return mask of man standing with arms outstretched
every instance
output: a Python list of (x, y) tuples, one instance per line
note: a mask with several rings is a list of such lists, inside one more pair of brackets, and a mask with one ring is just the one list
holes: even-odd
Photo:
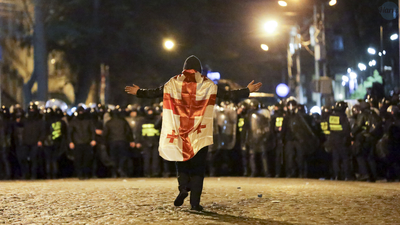
[(196, 56), (192, 55), (186, 59), (182, 73), (172, 78), (164, 85), (156, 89), (141, 89), (136, 85), (126, 87), (125, 90), (128, 94), (136, 95), (140, 98), (158, 98), (163, 97), (163, 117), (159, 148), (160, 156), (169, 161), (175, 161), (177, 170), (179, 187), (179, 194), (174, 202), (174, 206), (181, 206), (190, 190), (191, 194), (190, 198), (191, 210), (202, 211), (203, 207), (200, 204), (200, 197), (202, 192), (204, 176), (206, 166), (207, 146), (213, 144), (213, 111), (216, 97), (229, 95), (231, 99), (247, 98), (250, 92), (256, 91), (261, 87), (261, 83), (254, 84), (253, 80), (246, 88), (228, 92), (222, 90), (218, 90), (217, 86), (210, 80), (201, 74), (202, 70), (201, 62)]

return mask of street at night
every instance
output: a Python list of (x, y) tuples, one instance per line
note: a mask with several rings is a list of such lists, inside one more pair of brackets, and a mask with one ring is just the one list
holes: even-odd
[(175, 178), (162, 178), (108, 179), (81, 181), (74, 179), (39, 181), (24, 181), (2, 182), (0, 186), (0, 223), (9, 224), (58, 224), (62, 223), (81, 224), (277, 224), (381, 224), (400, 224), (400, 211), (398, 204), (400, 197), (400, 183), (380, 183), (344, 182), (310, 179), (281, 179), (230, 177), (213, 178), (206, 178), (202, 198), (203, 212), (191, 211), (187, 198), (183, 206), (179, 207), (172, 206), (177, 193), (177, 182)]

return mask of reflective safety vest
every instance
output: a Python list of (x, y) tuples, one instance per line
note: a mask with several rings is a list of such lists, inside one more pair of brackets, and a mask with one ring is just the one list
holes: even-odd
[(143, 124), (142, 127), (142, 136), (147, 136), (149, 137), (158, 136), (160, 135), (160, 131), (157, 129), (155, 129), (154, 124)]
[(61, 128), (62, 124), (59, 120), (58, 122), (56, 122), (51, 124), (52, 128), (52, 140), (54, 140), (60, 137), (62, 134)]
[(283, 123), (283, 119), (285, 118), (282, 117), (277, 117), (275, 123), (275, 127), (277, 128), (282, 127)]
[(341, 124), (340, 123), (340, 117), (338, 116), (330, 116), (329, 119), (329, 126), (331, 131), (342, 131), (343, 129)]
[(239, 118), (238, 124), (239, 132), (242, 132), (244, 123), (244, 118)]
[(320, 123), (321, 129), (325, 135), (329, 135), (330, 134), (328, 122), (322, 122)]

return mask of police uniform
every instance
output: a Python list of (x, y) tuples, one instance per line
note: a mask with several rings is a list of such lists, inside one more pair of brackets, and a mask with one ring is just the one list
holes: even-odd
[(160, 131), (158, 127), (160, 123), (159, 119), (154, 115), (146, 115), (141, 126), (142, 128), (142, 133), (140, 142), (142, 143), (143, 166), (143, 170), (144, 176), (149, 177), (151, 176), (156, 177), (160, 175), (160, 162), (161, 162), (158, 150), (158, 146)]
[(284, 168), (284, 164), (283, 143), (282, 129), (284, 118), (284, 114), (283, 110), (281, 111), (276, 110), (274, 114), (271, 119), (271, 128), (273, 139), (274, 144), (275, 162), (275, 177), (279, 177), (282, 176), (282, 168)]
[(328, 144), (331, 149), (332, 153), (333, 170), (335, 179), (341, 178), (341, 174), (343, 174), (345, 179), (349, 180), (353, 179), (350, 168), (351, 161), (350, 146), (350, 124), (346, 115), (344, 112), (334, 112), (329, 118), (329, 128), (330, 134), (328, 140)]

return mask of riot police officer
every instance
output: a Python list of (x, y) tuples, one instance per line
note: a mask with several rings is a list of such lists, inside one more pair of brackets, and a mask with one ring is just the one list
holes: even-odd
[(271, 117), (271, 133), (275, 156), (275, 177), (281, 177), (282, 175), (282, 168), (284, 168), (284, 166), (283, 141), (282, 130), (283, 122), (285, 115), (283, 102), (280, 102), (274, 105), (274, 112), (272, 116)]
[[(251, 173), (250, 172), (250, 176), (253, 177), (261, 175), (262, 170), (265, 177), (270, 176), (270, 173), (268, 169), (267, 148), (266, 142), (269, 137), (270, 125), (269, 123), (270, 119), (269, 110), (265, 116), (260, 110), (261, 104), (258, 100), (254, 99), (250, 99), (249, 104), (249, 110), (246, 116), (245, 123), (243, 129), (245, 133), (245, 139), (246, 153), (247, 153), (243, 159), (245, 165), (249, 164)], [(262, 164), (262, 169), (257, 166)], [(259, 161), (261, 158), (261, 162)]]
[(16, 150), (18, 159), (21, 169), (23, 179), (36, 179), (39, 167), (40, 157), (40, 151), (43, 145), (44, 131), (44, 124), (40, 117), (39, 110), (37, 104), (31, 103), (28, 109), (28, 116), (25, 121), (22, 116), (18, 115), (16, 126), (13, 130), (14, 130), (15, 134), (14, 136), (18, 136), (17, 142), (21, 141), (23, 143), (16, 143)]
[(290, 125), (293, 121), (295, 117), (297, 106), (297, 101), (292, 97), (288, 99), (286, 104), (287, 108), (287, 113), (283, 120), (282, 133), (283, 133), (284, 143), (285, 167), (286, 177), (293, 177), (302, 176), (303, 169), (304, 156), (299, 143), (295, 136), (295, 132)]
[[(347, 107), (347, 103), (343, 101), (340, 101), (336, 103), (333, 114), (329, 116), (329, 128), (330, 134), (326, 146), (330, 148), (332, 153), (333, 167), (334, 177), (336, 180), (341, 179), (349, 180), (353, 180), (353, 178), (350, 169), (351, 157), (350, 146), (351, 142), (350, 135), (350, 124), (347, 117), (345, 113)], [(344, 174), (344, 177), (341, 177), (341, 174)]]
[(111, 111), (111, 118), (105, 125), (103, 135), (106, 142), (109, 146), (110, 150), (110, 154), (115, 164), (113, 173), (112, 177), (116, 177), (118, 172), (119, 177), (127, 177), (132, 169), (132, 163), (130, 157), (129, 150), (129, 146), (134, 147), (132, 131), (128, 123), (124, 118), (124, 110), (119, 107), (115, 107), (117, 108)]
[(386, 127), (385, 132), (388, 136), (387, 141), (387, 149), (384, 149), (387, 151), (387, 155), (385, 158), (387, 165), (387, 172), (386, 177), (388, 181), (398, 181), (400, 178), (400, 138), (399, 140), (400, 134), (400, 110), (398, 105), (391, 105), (387, 108), (387, 112), (390, 116)]
[(46, 108), (44, 114), (45, 124), (45, 128), (44, 130), (45, 136), (43, 144), (44, 146), (45, 165), (46, 171), (46, 175), (47, 179), (56, 179), (58, 172), (58, 161), (60, 154), (61, 156), (62, 144), (65, 143), (67, 130), (66, 123), (60, 117), (56, 115), (52, 108)]
[(377, 170), (376, 159), (374, 153), (375, 147), (378, 140), (382, 134), (382, 123), (380, 118), (373, 109), (372, 111), (369, 102), (361, 102), (360, 105), (361, 110), (361, 114), (358, 115), (356, 123), (352, 130), (352, 134), (355, 139), (353, 149), (355, 152), (359, 170), (360, 177), (358, 179), (362, 181), (368, 181), (375, 182), (377, 178)]
[(11, 177), (11, 165), (9, 160), (9, 156), (11, 145), (11, 134), (12, 128), (10, 122), (10, 115), (8, 107), (2, 106), (0, 113), (0, 142), (1, 146), (0, 147), (0, 168), (4, 175), (0, 177), (2, 179), (10, 179)]
[(209, 159), (209, 168), (210, 176), (221, 175), (226, 175), (230, 174), (232, 169), (231, 162), (231, 156), (232, 150), (235, 145), (236, 137), (236, 127), (237, 117), (236, 108), (232, 102), (227, 100), (222, 102), (214, 107), (214, 130), (213, 134), (214, 138), (214, 144), (209, 147), (208, 157)]
[(142, 131), (142, 126), (141, 128), (143, 117), (138, 114), (138, 107), (136, 107), (132, 105), (128, 105), (126, 110), (128, 115), (125, 118), (127, 121), (132, 131), (132, 135), (133, 141), (135, 145), (134, 146), (130, 146), (130, 150), (133, 166), (133, 175), (138, 176), (140, 175), (142, 166), (141, 165), (141, 153), (142, 143), (138, 140), (140, 140)]
[(69, 147), (73, 150), (75, 170), (79, 179), (89, 179), (92, 171), (93, 151), (92, 147), (96, 146), (95, 135), (95, 128), (93, 122), (89, 119), (87, 117), (85, 110), (83, 106), (79, 106), (74, 114), (75, 117), (71, 120), (69, 124), (68, 131)]
[(304, 112), (297, 114), (298, 105), (296, 100), (294, 97), (290, 97), (287, 102), (287, 113), (283, 121), (282, 133), (283, 133), (285, 147), (284, 148), (285, 159), (286, 173), (286, 177), (299, 177), (301, 178), (306, 177), (306, 166), (305, 162), (306, 156), (311, 154), (315, 152), (318, 148), (320, 144), (318, 139), (314, 132), (316, 128), (312, 129), (311, 127), (312, 123), (312, 118), (304, 115)]
[(158, 144), (160, 132), (161, 120), (155, 114), (152, 106), (145, 106), (145, 117), (141, 126), (142, 128), (142, 133), (140, 141), (142, 144), (143, 166), (143, 170), (144, 176), (149, 177), (153, 176), (154, 177), (158, 177), (160, 174), (160, 164), (161, 160), (158, 151)]

